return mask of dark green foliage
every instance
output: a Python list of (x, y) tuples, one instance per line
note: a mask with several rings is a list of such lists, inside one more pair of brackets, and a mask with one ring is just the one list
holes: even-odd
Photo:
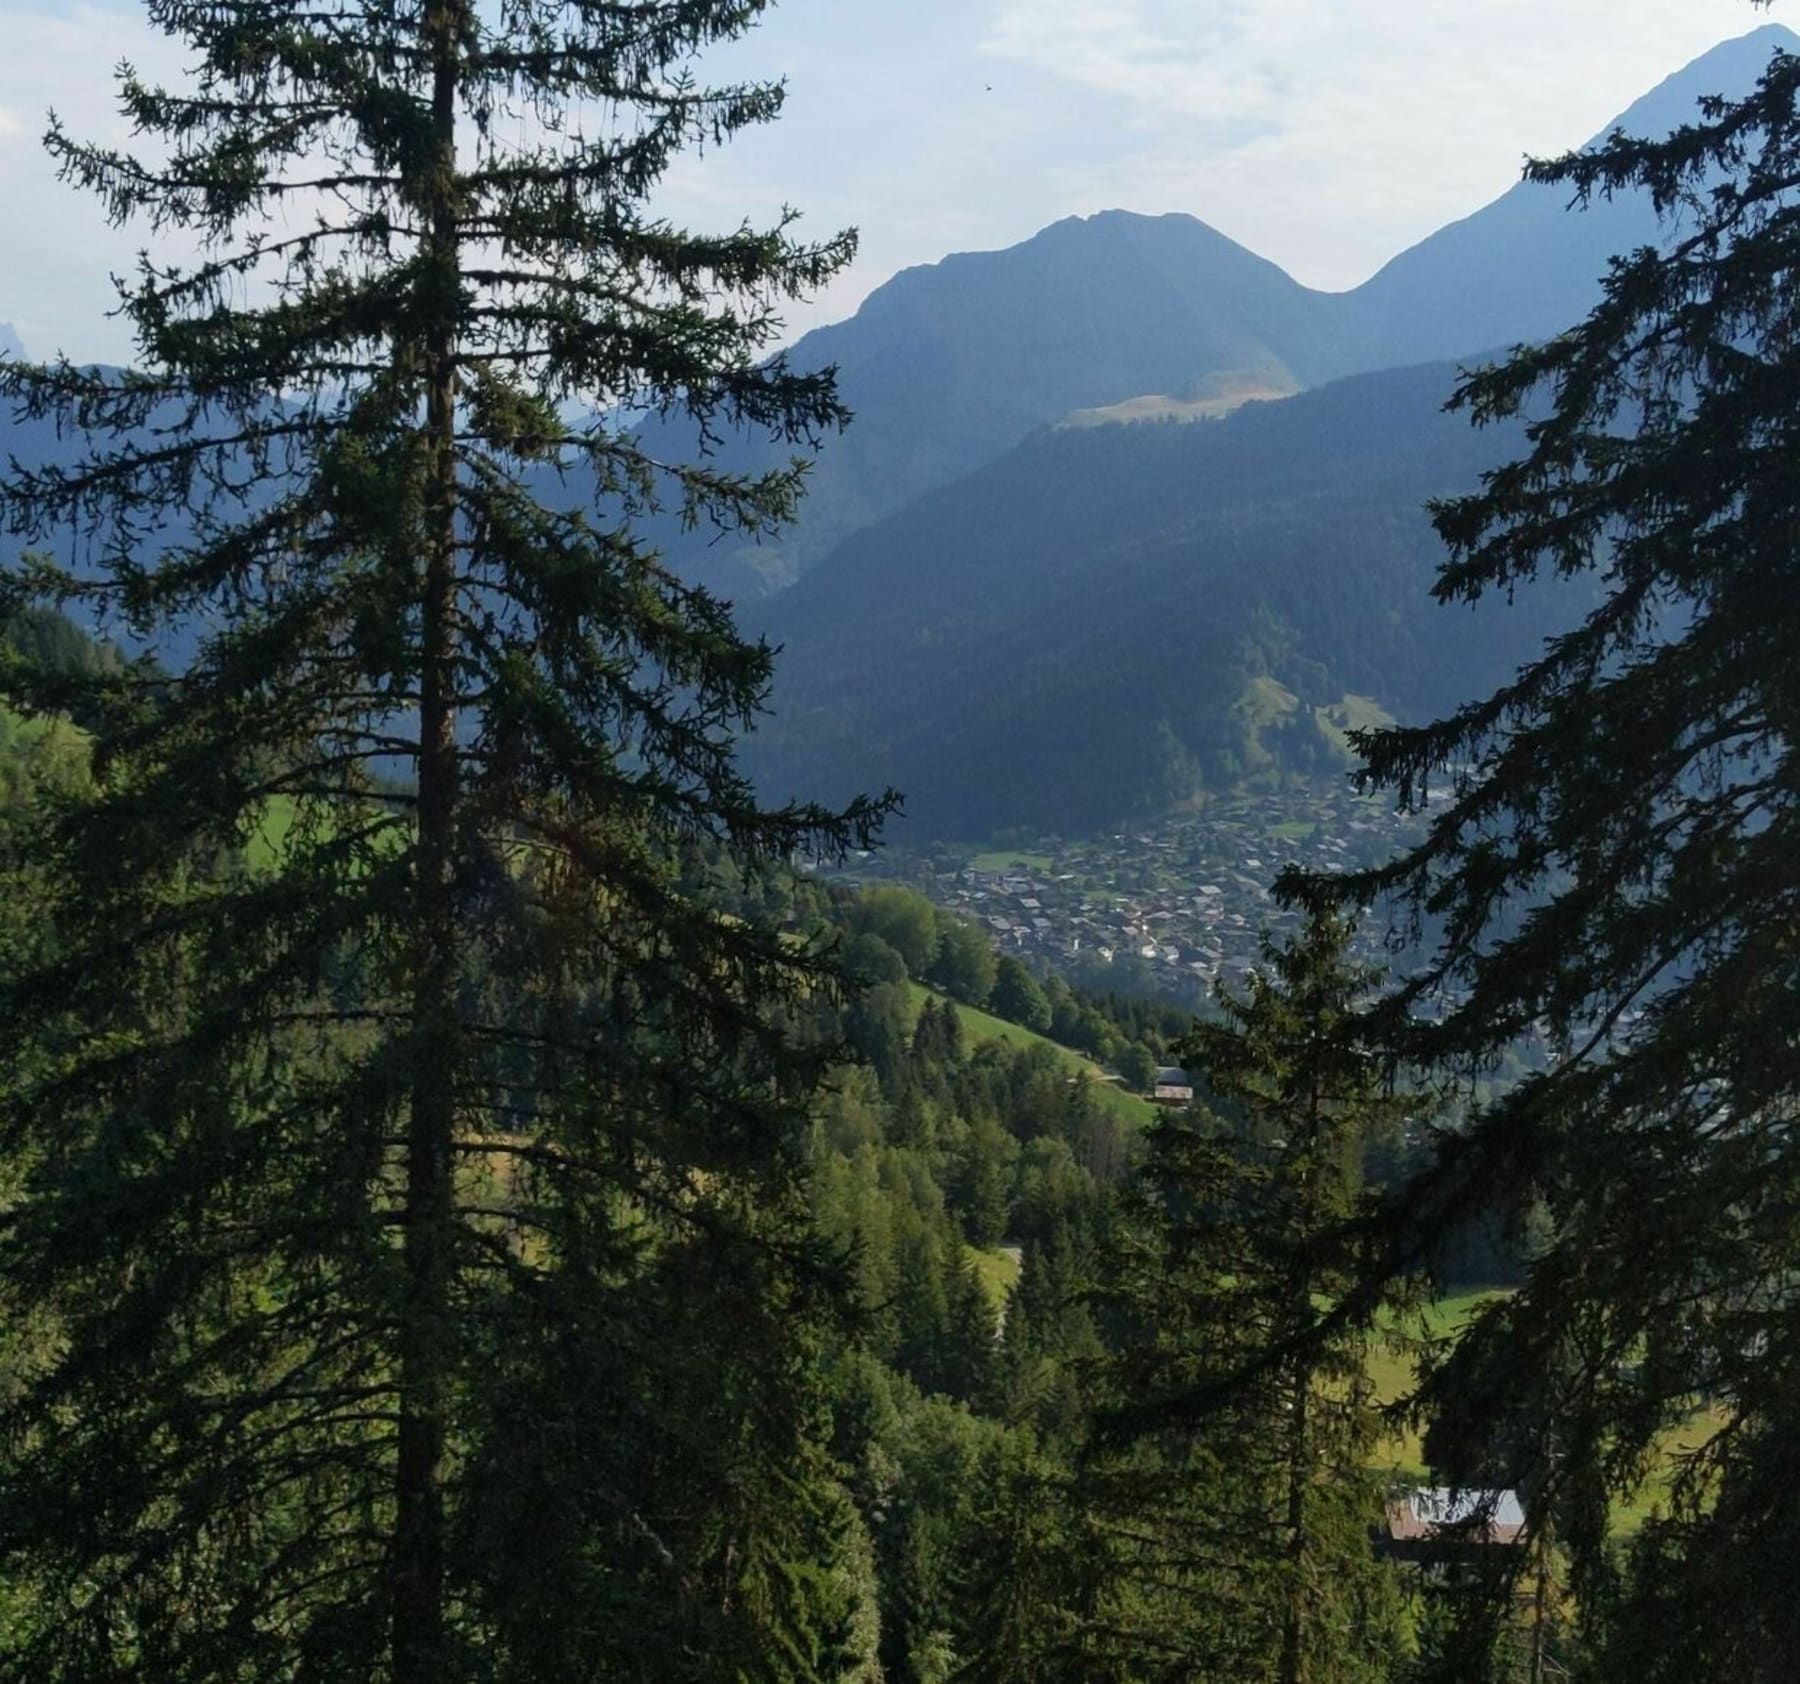
[[(1532, 167), (1534, 176), (1587, 199), (1645, 190), (1671, 218), (1671, 244), (1620, 258), (1592, 315), (1560, 338), (1470, 377), (1457, 401), (1479, 423), (1532, 415), (1525, 455), (1435, 514), (1450, 552), (1437, 592), (1449, 604), (1505, 595), (1543, 575), (1597, 578), (1605, 592), (1594, 612), (1490, 697), (1424, 728), (1377, 733), (1364, 742), (1368, 779), (1415, 807), (1435, 793), (1426, 840), (1390, 867), (1339, 882), (1291, 882), (1289, 892), (1315, 899), (1396, 899), (1402, 919), (1442, 930), (1428, 967), (1385, 1005), (1379, 1020), (1400, 1055), (1466, 1072), (1486, 1068), (1531, 1025), (1548, 1032), (1555, 1060), (1499, 1096), (1400, 1200), (1393, 1254), (1403, 1259), (1496, 1191), (1546, 1213), (1542, 1240), (1517, 1300), (1493, 1312), (1439, 1382), (1448, 1406), (1503, 1371), (1520, 1410), (1488, 1414), (1493, 1452), (1536, 1490), (1607, 1634), (1588, 1675), (1601, 1680), (1784, 1679), (1795, 1671), (1791, 1507), (1800, 1362), (1793, 1289), (1800, 1254), (1800, 1155), (1795, 1146), (1796, 905), (1800, 905), (1800, 705), (1794, 651), (1800, 641), (1800, 485), (1794, 474), (1796, 275), (1800, 273), (1800, 60), (1777, 55), (1753, 97), (1709, 105), (1704, 120), (1664, 143), (1617, 136), (1595, 151)], [(1707, 1405), (1725, 1428), (1683, 1465), (1664, 1518), (1644, 1531), (1616, 1610), (1608, 1615), (1607, 1498), (1630, 1492), (1649, 1469), (1657, 1436)], [(1446, 1007), (1440, 1022), (1411, 1010), (1426, 1000)]]
[(1126, 1044), (1119, 1052), (1116, 1061), (1119, 1074), (1130, 1088), (1140, 1093), (1147, 1092), (1154, 1086), (1159, 1067), (1153, 1052), (1141, 1042), (1134, 1041)]
[(1769, 1680), (1795, 1676), (1800, 1666), (1800, 1609), (1782, 1572), (1800, 1549), (1800, 1513), (1793, 1497), (1800, 1484), (1800, 1428), (1791, 1397), (1774, 1399), (1749, 1429), (1751, 1437), (1723, 1466), (1708, 1493), (1711, 1507), (1686, 1506), (1669, 1519), (1652, 1519), (1628, 1550), (1624, 1594), (1601, 1610), (1591, 1675), (1610, 1680), (1718, 1677)]
[(153, 163), (50, 132), (53, 157), (111, 212), (199, 240), (202, 260), (178, 272), (147, 261), (123, 291), (141, 370), (8, 366), (0, 383), (26, 425), (65, 425), (76, 447), (13, 477), (4, 518), (29, 543), (68, 542), (80, 572), (32, 562), (6, 576), (7, 622), (47, 600), (196, 651), (172, 681), (102, 660), (78, 672), (7, 662), (6, 693), (22, 709), (75, 711), (93, 729), (92, 788), (52, 791), (8, 837), (9, 861), (37, 870), (47, 943), (0, 977), (0, 1145), (12, 1180), (0, 1229), (0, 1314), (47, 1328), (4, 1402), (0, 1572), (28, 1612), (0, 1655), (5, 1679), (440, 1683), (568, 1676), (824, 1679), (842, 1674), (857, 1545), (821, 1460), (818, 1358), (832, 1277), (804, 1208), (808, 1096), (830, 1049), (801, 1047), (783, 1020), (834, 985), (820, 953), (696, 890), (695, 857), (721, 852), (750, 880), (783, 877), (789, 855), (865, 842), (874, 809), (762, 811), (733, 767), (733, 742), (764, 696), (769, 651), (739, 638), (721, 603), (669, 576), (634, 524), (655, 506), (728, 530), (767, 529), (793, 512), (799, 467), (750, 478), (650, 459), (606, 415), (647, 407), (803, 442), (842, 419), (828, 377), (765, 363), (782, 307), (849, 257), (847, 238), (799, 245), (783, 227), (695, 237), (655, 218), (644, 199), (678, 152), (774, 117), (779, 88), (699, 86), (689, 61), (754, 24), (763, 5), (376, 4), (321, 20), (300, 6), (155, 0), (192, 81), (165, 92), (124, 73), (120, 98)]
[(915, 891), (896, 885), (880, 884), (865, 889), (852, 900), (850, 915), (853, 928), (878, 937), (902, 957), (909, 976), (923, 980), (933, 965), (939, 952), (938, 914), (929, 900)]
[(1052, 1027), (1051, 1005), (1037, 980), (1018, 960), (1003, 956), (998, 962), (995, 982), (989, 1000), (990, 1007), (996, 1015), (1040, 1033), (1046, 1032)]
[(938, 921), (938, 951), (925, 977), (957, 1000), (978, 1008), (986, 1004), (992, 992), (997, 973), (996, 960), (990, 941), (984, 931), (953, 916), (940, 914)]
[(81, 679), (118, 671), (124, 663), (115, 649), (90, 637), (64, 615), (44, 607), (29, 607), (11, 614), (0, 626), (0, 647), (42, 674)]
[(1124, 1239), (1111, 1296), (1124, 1330), (1119, 1353), (1104, 1369), (1097, 1435), (1082, 1489), (1101, 1542), (1092, 1641), (1102, 1663), (1138, 1678), (1240, 1677), (1303, 1684), (1385, 1680), (1398, 1650), (1397, 1604), (1389, 1573), (1372, 1558), (1368, 1534), (1380, 1513), (1380, 1487), (1368, 1469), (1379, 1423), (1365, 1370), (1372, 1312), (1347, 1296), (1361, 1273), (1362, 1141), (1402, 1102), (1382, 1094), (1378, 1066), (1354, 1033), (1354, 1008), (1372, 975), (1346, 960), (1346, 927), (1322, 917), (1289, 947), (1268, 948), (1244, 998), (1221, 994), (1221, 1020), (1197, 1027), (1181, 1052), (1189, 1067), (1203, 1073), (1219, 1113), (1170, 1111), (1151, 1133), (1140, 1225)]
[(995, 1308), (968, 1255), (951, 1229), (939, 1235), (940, 1251), (922, 1236), (903, 1245), (898, 1256), (899, 1288), (893, 1309), (898, 1330), (893, 1360), (923, 1391), (969, 1402), (985, 1399), (992, 1377), (997, 1320)]
[(993, 1117), (979, 1114), (969, 1120), (955, 1148), (946, 1172), (947, 1189), (955, 1195), (961, 1220), (971, 1244), (987, 1246), (998, 1244), (1007, 1234), (1019, 1148), (1016, 1139)]
[[(967, 1053), (955, 1008), (926, 999), (906, 1035), (902, 1000), (886, 984), (846, 1002), (841, 1011), (848, 1040), (866, 1028), (872, 998), (895, 1015), (879, 1056), (862, 1068), (839, 1072), (818, 1107), (811, 1199), (823, 1237), (849, 1254), (869, 1348), (927, 1394), (995, 1408), (1009, 1372), (1028, 1355), (1062, 1366), (1097, 1349), (1079, 1294), (1112, 1195), (1102, 1180), (1124, 1176), (1128, 1152), (1112, 1120), (1096, 1112), (1050, 1048), (989, 1042)], [(1000, 1308), (978, 1274), (970, 1247), (988, 1251), (1009, 1240), (1025, 1245), (1024, 1279), (1008, 1305), (1004, 1349), (998, 1340)], [(1076, 1406), (1065, 1389), (1058, 1406), (1064, 1427), (1072, 1426)], [(1053, 1261), (1047, 1266), (1038, 1253), (1047, 1244)]]
[(1097, 1678), (1081, 1652), (1080, 1532), (1069, 1521), (1065, 1466), (1029, 1432), (1011, 1435), (983, 1471), (974, 1520), (963, 1536), (960, 1581), (965, 1637), (964, 1664), (957, 1677), (966, 1684), (1075, 1684)]
[[(834, 1361), (832, 1445), (874, 1547), (882, 1675), (891, 1684), (946, 1684), (961, 1678), (1073, 1678), (1065, 1588), (1073, 1581), (1064, 1459), (1083, 1407), (1072, 1364), (1099, 1351), (1097, 1332), (1084, 1304), (1114, 1195), (1080, 1166), (1070, 1134), (1083, 1126), (1062, 1064), (1043, 1046), (965, 1045), (958, 1012), (926, 998), (895, 1068), (843, 1070), (817, 1107), (812, 1195), (821, 1228), (851, 1252), (864, 1341)], [(1024, 1271), (1006, 1304), (1002, 1338), (998, 1301), (981, 1282), (970, 1244), (988, 1249), (1007, 1238), (1024, 1244)]]
[(912, 1047), (915, 1057), (926, 1070), (952, 1070), (962, 1063), (965, 1051), (961, 1014), (952, 1006), (927, 999), (920, 1008), (915, 1024)]

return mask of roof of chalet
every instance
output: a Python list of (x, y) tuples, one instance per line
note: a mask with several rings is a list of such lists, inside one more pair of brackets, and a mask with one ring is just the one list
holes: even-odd
[(1441, 1488), (1422, 1488), (1387, 1502), (1386, 1525), (1389, 1538), (1397, 1542), (1431, 1539), (1447, 1535), (1467, 1543), (1514, 1544), (1527, 1522), (1520, 1500), (1512, 1490), (1488, 1491)]

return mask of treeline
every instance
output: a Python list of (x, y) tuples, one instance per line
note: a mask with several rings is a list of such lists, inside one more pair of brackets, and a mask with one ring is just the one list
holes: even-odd
[[(1144, 997), (1076, 989), (1058, 972), (1036, 973), (1013, 956), (997, 954), (987, 933), (977, 925), (938, 908), (925, 896), (899, 885), (876, 884), (839, 900), (837, 913), (850, 937), (844, 951), (847, 970), (858, 979), (880, 987), (912, 980), (942, 991), (953, 999), (1043, 1035), (1118, 1073), (1132, 1090), (1148, 1090), (1173, 1041), (1185, 1032), (1191, 1016), (1179, 1008)], [(876, 995), (869, 1009), (877, 1011), (893, 997)]]
[[(696, 1480), (744, 1481), (758, 1454), (716, 1437), (732, 1405), (707, 1391), (721, 1383), (817, 1412), (787, 1489), (738, 1489), (756, 1532), (782, 1539), (782, 1574), (800, 1574), (777, 1601), (715, 1625), (720, 1643), (758, 1645), (755, 1677), (904, 1684), (1132, 1676), (1155, 1649), (1236, 1628), (1251, 1603), (1210, 1623), (1139, 1576), (1138, 1527), (1165, 1528), (1174, 1548), (1197, 1517), (1237, 1502), (1246, 1536), (1276, 1523), (1282, 1476), (1334, 1479), (1334, 1569), (1378, 1574), (1367, 1540), (1379, 1497), (1367, 1467), (1374, 1422), (1365, 1410), (1352, 1448), (1322, 1437), (1271, 1463), (1259, 1428), (1251, 1460), (1215, 1484), (1223, 1451), (1177, 1421), (1184, 1402), (1144, 1368), (1178, 1352), (1183, 1387), (1234, 1386), (1247, 1409), (1289, 1408), (1253, 1366), (1284, 1331), (1258, 1319), (1234, 1233), (1278, 1241), (1291, 1215), (1259, 1188), (1273, 1165), (1314, 1162), (1318, 1143), (1286, 1145), (1204, 1041), (1164, 1042), (1177, 1023), (1164, 1008), (1077, 996), (1055, 977), (1014, 985), (982, 935), (904, 889), (846, 893), (797, 874), (735, 877), (718, 853), (690, 861), (689, 882), (741, 916), (775, 919), (791, 943), (837, 954), (847, 984), (812, 990), (786, 1006), (789, 1033), (831, 1054), (807, 1108), (804, 1218), (781, 1243), (807, 1247), (832, 1309), (729, 1327), (687, 1276), (728, 1262), (662, 1239), (656, 1267), (621, 1282), (623, 1326), (655, 1327), (655, 1357), (632, 1336), (620, 1348), (622, 1392), (589, 1403), (604, 1412), (618, 1500), (688, 1503), (702, 1528), (729, 1518)], [(1208, 1109), (1136, 1126), (1057, 1045), (983, 1035), (956, 993), (1099, 1053), (1148, 1044), (1194, 1057), (1217, 1074)], [(535, 1380), (527, 1415), (465, 1445), (494, 1544), (535, 1523), (548, 1471), (519, 1463), (519, 1447), (562, 1417), (548, 1373)], [(73, 724), (24, 726), (0, 714), (0, 766), (12, 824), (27, 832), (42, 801), (80, 792), (89, 745)], [(1392, 1106), (1333, 1139), (1339, 1198), (1357, 1198), (1365, 1167), (1421, 1147)], [(55, 944), (54, 894), (13, 855), (4, 946), (13, 966)], [(699, 1586), (671, 1592), (616, 1563), (589, 1588), (627, 1597), (632, 1631), (653, 1633), (711, 1594)], [(0, 1353), (0, 1383), (13, 1406), (28, 1398), (58, 1335), (56, 1314), (14, 1318)], [(115, 674), (123, 669), (67, 626), (35, 625), (23, 642), (36, 665)], [(43, 1653), (33, 1577), (18, 1576), (0, 1596), (0, 1656)], [(1396, 1656), (1416, 1651), (1398, 1582), (1381, 1578), (1382, 1640)], [(527, 1218), (530, 1185), (496, 1161), (482, 1197)], [(254, 881), (260, 870), (251, 850), (204, 857), (207, 874)], [(1209, 1289), (1184, 1236), (1203, 1217), (1216, 1235)], [(1283, 1605), (1281, 1564), (1270, 1554), (1252, 1602), (1264, 1613)], [(1177, 1415), (1120, 1439), (1125, 1414), (1160, 1396)], [(753, 1376), (768, 1357), (803, 1368), (770, 1394)], [(611, 1522), (567, 1516), (594, 1544), (622, 1542)], [(364, 997), (351, 969), (333, 988), (341, 1010)], [(1354, 1371), (1354, 1340), (1334, 1357), (1333, 1385)], [(27, 1164), (13, 1156), (5, 1184), (28, 1189)], [(1208, 1290), (1223, 1293), (1210, 1317), (1192, 1321)], [(1256, 1200), (1232, 1221), (1223, 1212), (1237, 1197)], [(155, 1406), (179, 1406), (178, 1379)], [(1312, 1296), (1342, 1289), (1325, 1273)], [(1255, 1564), (1228, 1551), (1231, 1574)], [(1196, 1179), (1192, 1153), (1215, 1167)]]
[[(909, 1681), (1259, 1676), (1343, 1680), (1451, 1679), (1470, 1656), (1450, 1611), (1469, 1588), (1379, 1561), (1372, 1538), (1382, 1512), (1384, 1424), (1368, 1366), (1384, 1343), (1405, 1343), (1428, 1278), (1395, 1286), (1334, 1329), (1329, 1311), (1359, 1277), (1352, 1218), (1384, 1194), (1367, 1169), (1399, 1181), (1429, 1147), (1430, 1103), (1380, 1086), (1362, 1054), (1332, 1038), (1371, 978), (1346, 959), (1342, 929), (1325, 924), (1294, 950), (1269, 950), (1267, 975), (1217, 1023), (1184, 1035), (1178, 1049), (1204, 1074), (1205, 1106), (1167, 1109), (1146, 1129), (1123, 1128), (1050, 1047), (971, 1040), (953, 1003), (926, 996), (903, 1037), (881, 1031), (821, 1096), (814, 1136), (814, 1210), (822, 1232), (849, 1252), (860, 1330), (834, 1363), (834, 1445), (874, 1550), (883, 1679)], [(1488, 1630), (1484, 1654), (1500, 1678), (1527, 1653), (1525, 1628), (1510, 1616)], [(1457, 1261), (1480, 1268), (1517, 1266), (1499, 1223)], [(874, 983), (821, 1028), (866, 1036), (868, 1000), (895, 983)], [(860, 897), (812, 899), (817, 914), (866, 926), (873, 916)]]
[[(1368, 1375), (1377, 1351), (1415, 1348), (1414, 1316), (1428, 1293), (1517, 1281), (1525, 1238), (1497, 1207), (1449, 1225), (1427, 1271), (1391, 1288), (1333, 1330), (1327, 1308), (1360, 1277), (1348, 1227), (1424, 1167), (1443, 1121), (1429, 1101), (1381, 1087), (1362, 1053), (1333, 1039), (1375, 977), (1348, 960), (1344, 928), (1326, 922), (1290, 950), (1269, 949), (1252, 993), (1204, 1028), (1157, 1003), (1078, 996), (1060, 978), (1030, 979), (1042, 1009), (1019, 1013), (983, 933), (893, 885), (848, 892), (796, 877), (763, 905), (797, 937), (834, 944), (856, 977), (839, 1005), (816, 1002), (811, 1030), (851, 1052), (816, 1102), (811, 1196), (818, 1229), (848, 1257), (857, 1331), (833, 1360), (833, 1447), (870, 1538), (882, 1678), (913, 1683), (1234, 1675), (1422, 1682), (1460, 1677), (1476, 1647), (1494, 1679), (1525, 1665), (1530, 1633), (1510, 1614), (1468, 1639), (1465, 1599), (1485, 1605), (1492, 1583), (1394, 1569), (1374, 1554), (1392, 1442)], [(1083, 1017), (1115, 1046), (1134, 1031), (1195, 1070), (1203, 1101), (1130, 1126), (1051, 1045), (980, 1037), (952, 995), (955, 988), (1074, 1045)], [(1280, 1672), (1287, 1649), (1306, 1653), (1303, 1671)]]

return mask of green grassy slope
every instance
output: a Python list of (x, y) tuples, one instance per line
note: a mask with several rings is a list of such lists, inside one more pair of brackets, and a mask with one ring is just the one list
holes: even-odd
[(954, 1004), (961, 1018), (965, 1040), (972, 1045), (999, 1040), (1015, 1046), (1043, 1045), (1052, 1049), (1069, 1067), (1072, 1074), (1078, 1074), (1095, 1083), (1101, 1104), (1122, 1120), (1137, 1125), (1148, 1125), (1158, 1113), (1155, 1105), (1109, 1082), (1100, 1067), (1090, 1060), (1026, 1028), (957, 1002), (914, 982), (910, 986), (915, 1010), (930, 998), (941, 1004)]
[(967, 1249), (997, 1315), (1003, 1313), (1009, 1295), (1022, 1274), (1022, 1261), (1017, 1247), (1007, 1246), (984, 1250), (971, 1246)]
[[(1420, 1318), (1407, 1318), (1404, 1325), (1396, 1325), (1397, 1346), (1377, 1344), (1368, 1354), (1366, 1366), (1379, 1402), (1390, 1405), (1406, 1397), (1416, 1385), (1416, 1361), (1412, 1350), (1397, 1348), (1398, 1340), (1435, 1340), (1453, 1336), (1465, 1326), (1481, 1306), (1497, 1295), (1493, 1290), (1479, 1289), (1446, 1295), (1425, 1307)], [(1423, 1481), (1427, 1476), (1423, 1455), (1421, 1431), (1411, 1424), (1397, 1430), (1378, 1450), (1376, 1462), (1402, 1480)]]

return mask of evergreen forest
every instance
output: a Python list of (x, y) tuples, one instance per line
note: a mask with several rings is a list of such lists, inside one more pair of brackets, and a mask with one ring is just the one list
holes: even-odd
[[(846, 275), (859, 240), (780, 213), (687, 227), (662, 194), (783, 114), (785, 81), (726, 72), (774, 0), (144, 0), (184, 72), (116, 71), (119, 124), (96, 138), (50, 118), (49, 162), (145, 251), (115, 284), (130, 366), (31, 356), (0, 337), (0, 1684), (1792, 1684), (1800, 1669), (1800, 508), (1800, 39), (1761, 29), (1632, 110), (1640, 119), (1526, 175), (1597, 221), (1513, 300), (1500, 273), (1454, 308), (1417, 301), (1496, 226), (1555, 242), (1514, 194), (1345, 295), (1315, 294), (1190, 218), (1062, 223), (993, 263), (897, 277), (846, 327), (790, 344), (786, 317)], [(1276, 914), (1196, 1015), (1111, 954), (1058, 968), (980, 897), (1051, 862), (999, 838), (1110, 834), (1234, 794), (1350, 784), (1397, 817), (1390, 847), (1329, 870), (1246, 858), (1237, 874)], [(859, 867), (906, 835), (988, 840), (956, 909)], [(906, 322), (927, 296), (957, 357), (907, 356)], [(962, 407), (921, 443), (915, 385)], [(1130, 280), (1099, 304), (1088, 262), (1098, 243)]]

